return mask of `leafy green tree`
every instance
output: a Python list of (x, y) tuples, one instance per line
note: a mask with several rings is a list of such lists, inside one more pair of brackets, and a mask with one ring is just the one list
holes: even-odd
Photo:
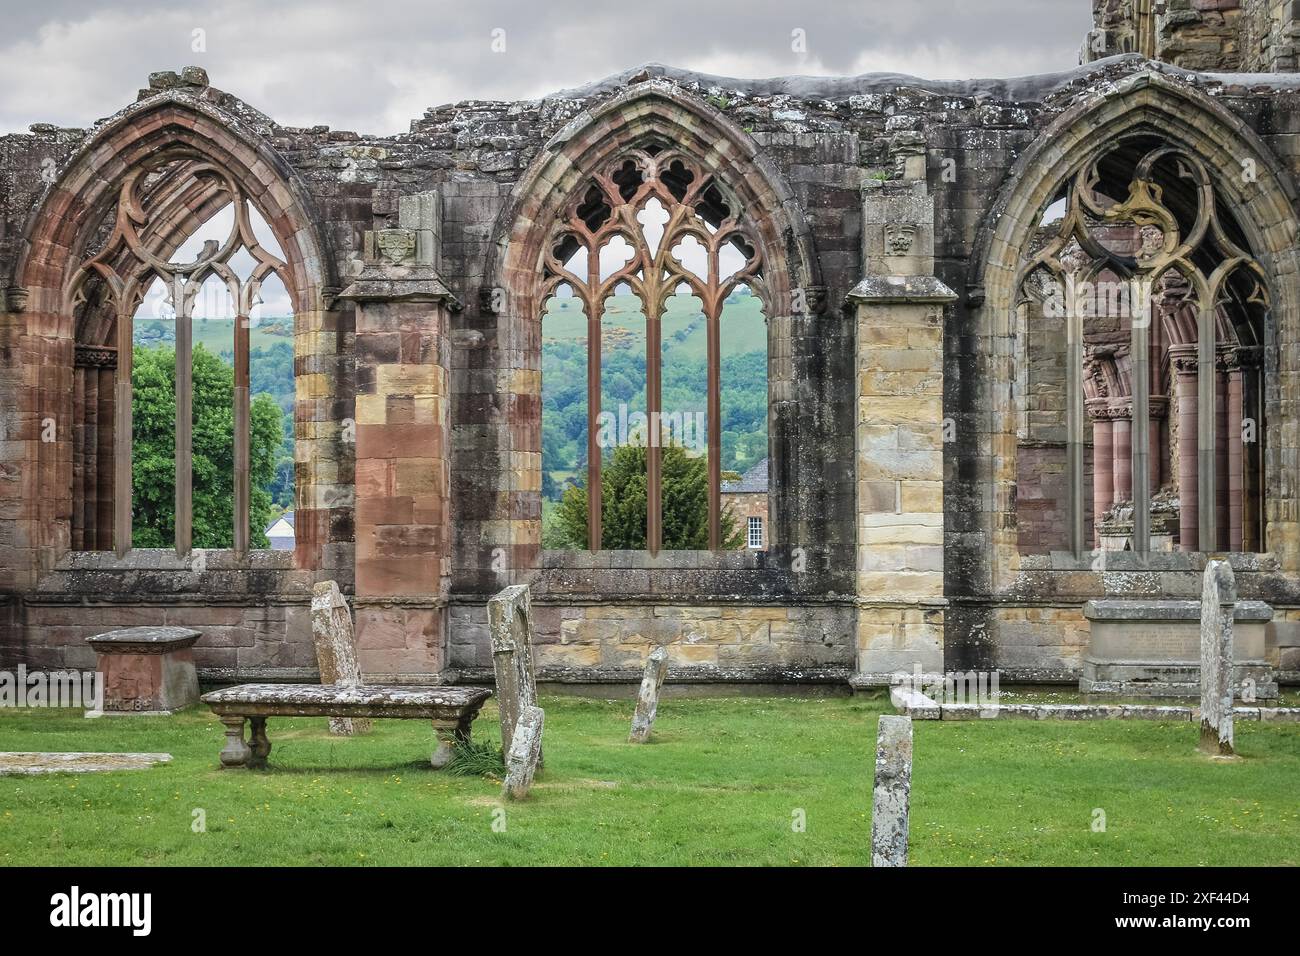
[[(629, 444), (618, 446), (602, 468), (602, 550), (641, 550), (646, 548), (647, 466), (647, 449), (644, 445)], [(707, 459), (702, 456), (690, 456), (680, 445), (666, 445), (662, 450), (663, 546), (665, 550), (704, 550), (708, 548), (708, 482)], [(587, 548), (587, 491), (585, 487), (571, 486), (565, 492), (555, 511), (552, 542), (560, 546), (581, 549)], [(733, 514), (728, 508), (722, 515), (722, 545), (724, 549), (739, 549), (742, 545), (742, 535)]]
[[(137, 346), (134, 351), (133, 384), (133, 546), (145, 548), (171, 547), (174, 543), (175, 393), (176, 354), (173, 349), (162, 347), (153, 349)], [(228, 548), (233, 546), (233, 369), (200, 344), (193, 350), (193, 400), (194, 418), (192, 443), (193, 543), (196, 548)], [(263, 530), (273, 516), (272, 497), (267, 489), (275, 477), (277, 458), (283, 438), (283, 415), (274, 397), (259, 393), (250, 403), (250, 546), (268, 547)]]

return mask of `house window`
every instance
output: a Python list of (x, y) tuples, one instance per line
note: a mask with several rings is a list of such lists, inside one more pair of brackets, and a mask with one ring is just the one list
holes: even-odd
[(763, 518), (756, 516), (750, 516), (748, 520), (747, 546), (751, 549), (761, 549), (763, 546)]
[(721, 500), (722, 473), (746, 470), (767, 455), (767, 311), (762, 257), (739, 206), (706, 167), (665, 145), (650, 143), (618, 155), (578, 193), (555, 224), (542, 258), (542, 479), (544, 547), (631, 550), (742, 548), (748, 531)]

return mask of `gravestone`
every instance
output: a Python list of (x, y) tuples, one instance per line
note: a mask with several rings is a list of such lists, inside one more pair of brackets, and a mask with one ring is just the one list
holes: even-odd
[(1214, 560), (1207, 564), (1203, 580), (1200, 632), (1201, 636), (1201, 703), (1200, 750), (1217, 757), (1234, 757), (1233, 702), (1233, 611), (1236, 601), (1235, 575), (1227, 561)]
[(905, 716), (886, 715), (879, 718), (874, 782), (871, 839), (872, 867), (902, 867), (907, 865), (910, 787), (913, 744), (912, 719)]
[(523, 708), (512, 735), (512, 743), (507, 755), (507, 772), (502, 791), (503, 799), (521, 800), (527, 797), (536, 771), (540, 763), (544, 722), (544, 713), (542, 709), (530, 705)]
[(537, 706), (537, 695), (532, 656), (533, 631), (529, 588), (524, 584), (506, 588), (488, 601), (488, 612), (492, 653), (503, 750), (510, 753), (514, 729), (525, 708)]
[[(354, 629), (349, 607), (333, 580), (314, 584), (311, 609), (313, 637), (322, 684), (355, 687), (362, 683), (357, 657)], [(330, 717), (330, 734), (345, 736), (364, 733), (370, 730), (370, 720), (365, 718)]]
[(649, 654), (638, 694), (638, 698), (629, 736), (629, 743), (645, 743), (649, 739), (657, 712), (658, 697), (667, 672), (668, 660), (667, 650), (661, 645)]
[(94, 717), (116, 714), (149, 715), (169, 715), (198, 702), (199, 688), (192, 648), (201, 636), (197, 630), (173, 626), (155, 627), (141, 626), (112, 631), (85, 639), (96, 652), (100, 686), (96, 691), (103, 696), (99, 707), (88, 709), (85, 716)]

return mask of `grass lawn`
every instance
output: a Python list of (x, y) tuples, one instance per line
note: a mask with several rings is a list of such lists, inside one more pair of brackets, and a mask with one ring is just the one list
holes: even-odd
[[(0, 750), (170, 751), (174, 762), (145, 771), (35, 777), (0, 776), (0, 865), (517, 864), (702, 864), (865, 865), (869, 859), (870, 802), (876, 717), (888, 709), (884, 698), (670, 698), (661, 703), (654, 744), (626, 744), (632, 702), (545, 697), (547, 764), (528, 802), (506, 807), (504, 832), (493, 831), (500, 783), (437, 773), (426, 766), (435, 737), (420, 721), (379, 721), (368, 738), (331, 739), (323, 719), (271, 720), (270, 772), (222, 771), (217, 767), (223, 727), (201, 709), (173, 718), (106, 718), (90, 722), (68, 711), (0, 711)], [(912, 863), (920, 865), (1299, 865), (1300, 855), (1300, 725), (1237, 724), (1240, 763), (1215, 764), (1195, 754), (1195, 727), (1189, 723), (995, 721), (916, 723), (911, 832)], [(491, 702), (475, 725), (479, 736), (496, 738), (496, 714)], [(195, 809), (206, 811), (206, 833), (192, 832)], [(1105, 833), (1092, 830), (1097, 809), (1105, 811)], [(807, 818), (804, 833), (793, 829), (798, 810)]]

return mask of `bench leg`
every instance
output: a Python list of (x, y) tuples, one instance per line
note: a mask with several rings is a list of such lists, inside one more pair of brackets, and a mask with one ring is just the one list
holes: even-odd
[(431, 757), (431, 764), (434, 769), (443, 769), (450, 763), (454, 755), (455, 748), (462, 743), (468, 743), (471, 738), (471, 731), (472, 719), (467, 719), (460, 722), (453, 728), (435, 725), (435, 730), (438, 740), (438, 746)]
[(246, 765), (251, 769), (265, 769), (267, 764), (267, 758), (271, 749), (271, 744), (266, 733), (267, 717), (253, 717), (249, 719), (250, 729), (250, 739), (249, 744), (251, 753)]
[(245, 717), (228, 715), (219, 717), (225, 728), (226, 740), (224, 748), (220, 754), (220, 762), (224, 768), (238, 768), (247, 766), (250, 757), (252, 752), (244, 740), (244, 729)]

